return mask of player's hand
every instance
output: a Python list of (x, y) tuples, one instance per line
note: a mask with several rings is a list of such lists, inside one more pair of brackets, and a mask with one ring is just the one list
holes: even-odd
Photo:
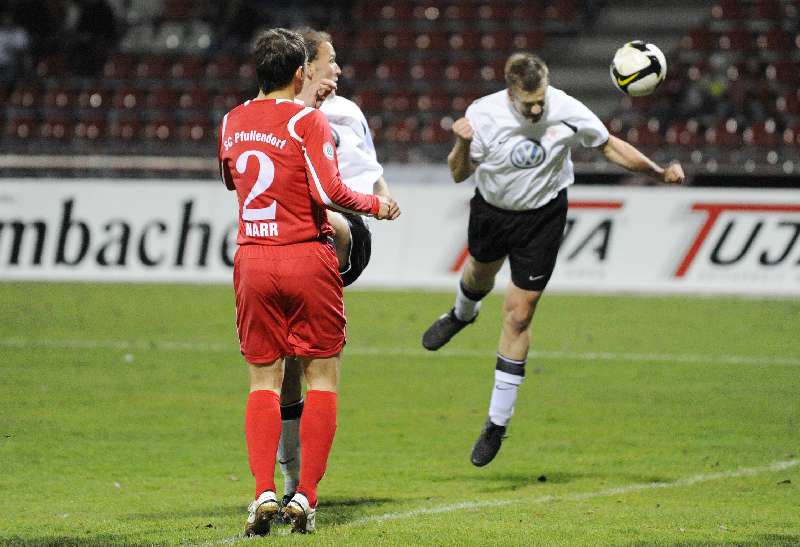
[(400, 216), (401, 212), (398, 203), (390, 196), (386, 196), (378, 195), (378, 197), (380, 204), (379, 210), (375, 217), (380, 220), (394, 220)]
[(326, 79), (322, 79), (312, 82), (308, 82), (304, 84), (303, 88), (297, 98), (303, 101), (306, 106), (310, 106), (318, 109), (322, 104), (337, 88), (337, 83), (332, 80)]
[(665, 183), (672, 184), (680, 184), (684, 183), (685, 175), (681, 165), (677, 162), (673, 162), (665, 169), (662, 176)]
[(474, 133), (474, 131), (470, 123), (466, 117), (462, 117), (455, 121), (452, 127), (453, 133), (460, 139), (468, 141), (472, 140)]

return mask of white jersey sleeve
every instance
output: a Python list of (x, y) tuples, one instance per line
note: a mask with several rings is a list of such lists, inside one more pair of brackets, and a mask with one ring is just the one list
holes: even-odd
[(591, 148), (597, 147), (603, 145), (608, 141), (609, 133), (602, 121), (590, 110), (584, 104), (577, 100), (570, 97), (572, 103), (566, 116), (564, 122), (569, 128), (574, 128), (578, 142), (584, 147)]
[(383, 169), (378, 161), (374, 145), (366, 119), (362, 111), (354, 102), (339, 96), (333, 96), (326, 100), (320, 108), (328, 119), (336, 142), (339, 167), (343, 182), (349, 187), (357, 192), (373, 194), (373, 185), (383, 173)]

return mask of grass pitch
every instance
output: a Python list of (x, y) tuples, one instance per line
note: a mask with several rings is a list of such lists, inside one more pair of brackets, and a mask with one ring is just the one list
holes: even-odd
[[(397, 292), (352, 292), (347, 295), (350, 341), (345, 352), (338, 432), (328, 470), (319, 492), (318, 534), (285, 537), (285, 526), (258, 543), (345, 545), (800, 545), (800, 302), (785, 300), (547, 295), (534, 322), (534, 348), (509, 435), (497, 459), (484, 469), (471, 467), (468, 455), (487, 413), (499, 326), (500, 296), (488, 297), (479, 320), (438, 353), (426, 353), (418, 343), (422, 330), (452, 304), (452, 294)], [(254, 486), (247, 465), (242, 428), (248, 375), (236, 345), (232, 288), (221, 286), (42, 284), (0, 284), (0, 543), (30, 545), (237, 544)]]

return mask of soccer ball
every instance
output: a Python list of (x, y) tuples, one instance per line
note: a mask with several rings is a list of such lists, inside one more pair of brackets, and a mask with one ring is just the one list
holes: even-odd
[(666, 77), (667, 67), (665, 56), (656, 45), (637, 40), (626, 44), (617, 50), (610, 67), (611, 78), (615, 86), (624, 93), (635, 97), (650, 95)]

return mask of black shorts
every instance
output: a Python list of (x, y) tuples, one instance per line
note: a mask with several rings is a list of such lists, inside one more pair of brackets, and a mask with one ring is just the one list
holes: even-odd
[(371, 233), (366, 225), (362, 216), (353, 214), (343, 214), (350, 228), (351, 240), (348, 262), (340, 266), (340, 274), (342, 278), (344, 286), (348, 286), (357, 280), (368, 264), (371, 256)]
[(489, 205), (477, 190), (470, 203), (470, 212), (468, 232), (468, 245), (471, 256), (479, 262), (493, 262), (509, 255), (512, 283), (523, 290), (542, 291), (546, 286), (554, 269), (557, 255), (564, 233), (568, 206), (567, 193), (565, 188), (552, 200), (540, 208), (527, 211), (509, 211)]

